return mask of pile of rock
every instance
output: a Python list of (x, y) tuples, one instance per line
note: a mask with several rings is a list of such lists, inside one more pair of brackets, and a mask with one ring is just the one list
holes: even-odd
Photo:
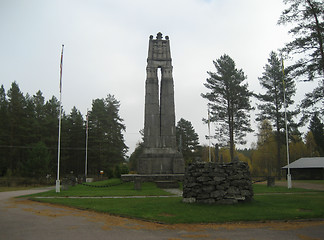
[(240, 201), (248, 201), (252, 200), (253, 194), (252, 182), (248, 164), (244, 162), (237, 162), (225, 164), (209, 163), (200, 163), (202, 162), (190, 164), (186, 169), (183, 184), (183, 202), (187, 202), (191, 203), (193, 202), (213, 204), (213, 203), (220, 204), (232, 204), (237, 203)]

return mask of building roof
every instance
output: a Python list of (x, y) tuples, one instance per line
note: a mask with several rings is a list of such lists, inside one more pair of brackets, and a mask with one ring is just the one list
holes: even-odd
[[(289, 165), (290, 168), (324, 168), (324, 157), (304, 157), (306, 158), (301, 158), (295, 161), (290, 164)], [(282, 169), (287, 169), (288, 167), (288, 165), (287, 165)]]

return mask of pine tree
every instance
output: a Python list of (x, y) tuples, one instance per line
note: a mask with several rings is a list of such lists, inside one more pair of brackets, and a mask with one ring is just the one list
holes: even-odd
[(238, 70), (236, 68), (234, 60), (225, 54), (215, 61), (213, 62), (217, 72), (215, 73), (211, 72), (207, 72), (210, 76), (206, 81), (208, 82), (203, 85), (211, 91), (201, 95), (202, 97), (207, 99), (211, 108), (211, 117), (210, 121), (219, 123), (220, 124), (216, 127), (219, 133), (216, 137), (221, 141), (225, 141), (229, 143), (231, 160), (232, 162), (234, 159), (234, 143), (245, 144), (244, 138), (247, 132), (252, 132), (250, 126), (249, 111), (253, 109), (250, 103), (250, 97), (253, 93), (248, 90), (248, 83), (243, 83), (246, 78), (242, 69)]
[[(324, 47), (323, 43), (324, 23), (324, 6), (322, 0), (284, 0), (284, 4), (290, 4), (288, 8), (283, 11), (278, 23), (281, 24), (291, 23), (295, 25), (289, 32), (297, 38), (287, 44), (284, 50), (289, 53), (296, 54), (303, 57), (296, 62), (293, 66), (295, 76), (300, 76), (307, 75), (307, 80), (313, 80), (317, 76), (324, 75)], [(299, 53), (305, 53), (302, 55)]]
[[(281, 62), (275, 52), (271, 52), (268, 60), (268, 64), (265, 65), (264, 70), (262, 77), (259, 78), (259, 82), (262, 88), (266, 89), (266, 93), (256, 95), (257, 99), (262, 102), (257, 106), (260, 111), (256, 120), (258, 121), (262, 121), (266, 119), (271, 122), (276, 134), (277, 154), (277, 173), (280, 178), (281, 176), (281, 152), (280, 150), (282, 145), (285, 142), (282, 133), (285, 129), (284, 106), (284, 91), (286, 95), (286, 104), (287, 108), (294, 103), (292, 98), (295, 93), (295, 85), (293, 80), (289, 76), (288, 71), (285, 71), (286, 75), (283, 84), (283, 79), (282, 66)], [(298, 113), (295, 111), (287, 111), (287, 117), (291, 127), (296, 128), (297, 127), (292, 120), (292, 117)]]
[[(278, 23), (281, 24), (291, 23), (294, 27), (288, 32), (295, 37), (293, 41), (289, 42), (283, 50), (285, 52), (291, 55), (296, 55), (299, 59), (291, 66), (293, 78), (298, 78), (305, 81), (312, 81), (319, 78), (319, 85), (314, 89), (312, 93), (307, 94), (302, 103), (301, 107), (305, 109), (303, 119), (304, 122), (310, 118), (312, 112), (318, 111), (324, 113), (323, 103), (320, 102), (324, 100), (324, 7), (323, 0), (284, 0), (284, 4), (289, 4), (289, 7), (283, 11)], [(316, 109), (316, 102), (321, 104), (320, 109)]]

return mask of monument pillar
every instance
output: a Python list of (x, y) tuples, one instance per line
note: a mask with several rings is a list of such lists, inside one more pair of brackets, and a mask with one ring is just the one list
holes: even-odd
[(157, 68), (152, 68), (148, 66), (146, 70), (147, 72), (147, 76), (145, 88), (146, 89), (145, 100), (145, 117), (144, 122), (145, 120), (144, 137), (145, 147), (150, 148), (159, 147), (160, 123), (159, 95), (159, 86), (157, 72)]
[[(174, 92), (174, 87), (172, 73), (172, 61), (171, 57), (169, 37), (167, 36), (163, 39), (162, 34), (158, 33), (155, 40), (152, 35), (150, 37), (146, 71), (147, 73), (145, 88), (145, 102), (144, 135), (144, 149), (138, 163), (137, 170), (139, 174), (175, 174), (184, 173), (184, 162), (182, 154), (177, 149), (176, 138), (175, 115)], [(159, 84), (158, 71), (161, 71), (161, 80)]]

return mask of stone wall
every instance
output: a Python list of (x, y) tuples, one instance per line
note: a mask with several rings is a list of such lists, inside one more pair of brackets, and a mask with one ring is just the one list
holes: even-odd
[(187, 202), (191, 203), (193, 202), (213, 204), (213, 203), (220, 204), (232, 204), (237, 203), (240, 201), (248, 201), (252, 200), (253, 194), (252, 182), (249, 170), (248, 164), (244, 162), (237, 162), (225, 164), (211, 163), (204, 163), (200, 162), (191, 164), (186, 168), (183, 185), (183, 202)]

